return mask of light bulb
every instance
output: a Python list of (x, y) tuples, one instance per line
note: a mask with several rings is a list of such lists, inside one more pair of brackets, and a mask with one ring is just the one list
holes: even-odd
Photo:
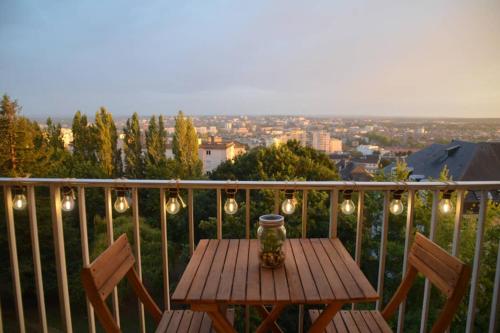
[(238, 209), (238, 204), (236, 200), (234, 198), (230, 197), (226, 200), (226, 201), (224, 205), (224, 210), (227, 214), (232, 215), (236, 213)]
[(178, 213), (180, 209), (181, 205), (176, 195), (175, 197), (171, 196), (168, 201), (166, 205), (166, 209), (167, 213), (173, 215)]
[(25, 195), (23, 194), (16, 194), (13, 199), (13, 208), (16, 210), (23, 210), (26, 208), (27, 204), (27, 200)]
[(342, 213), (346, 215), (350, 215), (354, 213), (355, 209), (355, 207), (354, 202), (350, 199), (345, 199), (341, 204), (341, 209)]
[(114, 204), (114, 209), (119, 213), (123, 213), (129, 209), (129, 204), (127, 199), (124, 194), (119, 194)]
[(73, 197), (73, 196), (72, 192), (71, 194), (67, 194), (63, 195), (62, 201), (61, 204), (62, 204), (61, 209), (66, 212), (72, 211), (73, 210), (75, 205), (75, 201)]
[(283, 213), (289, 215), (294, 213), (296, 208), (296, 200), (293, 198), (287, 198), (282, 202), (281, 209)]
[(446, 214), (450, 213), (453, 209), (453, 204), (450, 198), (444, 198), (444, 197), (440, 200), (439, 207), (441, 213)]
[(395, 215), (399, 215), (403, 212), (404, 208), (403, 204), (401, 200), (395, 198), (390, 202), (389, 209), (391, 213)]

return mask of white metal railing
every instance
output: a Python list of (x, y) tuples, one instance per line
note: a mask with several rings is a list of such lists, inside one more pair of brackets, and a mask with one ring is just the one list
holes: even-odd
[[(405, 190), (408, 194), (404, 254), (402, 271), (406, 271), (410, 239), (410, 231), (414, 221), (415, 197), (418, 191), (431, 191), (433, 195), (429, 237), (434, 240), (438, 216), (437, 212), (440, 191), (457, 191), (457, 198), (452, 246), (452, 255), (459, 255), (460, 230), (463, 212), (465, 191), (477, 191), (481, 192), (478, 218), (471, 287), (469, 296), (466, 332), (473, 332), (480, 265), (487, 205), (487, 191), (500, 190), (500, 181), (454, 182), (379, 182), (305, 181), (296, 182), (280, 181), (244, 181), (238, 182), (194, 180), (179, 181), (171, 180), (76, 179), (0, 178), (0, 184), (3, 188), (7, 231), (16, 314), (20, 332), (25, 332), (26, 328), (15, 233), (12, 188), (21, 186), (26, 189), (28, 212), (33, 253), (33, 261), (40, 331), (48, 332), (39, 245), (36, 206), (35, 187), (50, 187), (52, 221), (58, 286), (63, 330), (72, 333), (72, 320), (68, 287), (61, 201), (61, 188), (70, 187), (77, 190), (83, 264), (89, 264), (89, 253), (85, 196), (85, 188), (103, 188), (108, 242), (110, 244), (114, 241), (113, 230), (113, 211), (111, 191), (117, 188), (131, 189), (134, 244), (138, 274), (142, 279), (138, 189), (159, 189), (161, 238), (162, 242), (164, 309), (170, 309), (167, 231), (166, 190), (174, 188), (188, 190), (188, 237), (190, 254), (195, 248), (193, 191), (198, 190), (216, 190), (216, 237), (221, 240), (223, 219), (222, 200), (222, 190), (236, 187), (245, 192), (245, 237), (250, 238), (250, 195), (252, 190), (274, 190), (274, 210), (279, 213), (281, 190), (291, 189), (302, 192), (301, 237), (307, 238), (308, 190), (330, 191), (329, 236), (336, 237), (338, 228), (339, 192), (347, 190), (358, 192), (356, 237), (354, 257), (359, 266), (361, 262), (364, 199), (367, 192), (377, 191), (384, 192), (377, 290), (379, 295), (383, 295), (389, 224), (389, 204), (391, 191)], [(491, 306), (490, 332), (495, 332), (500, 300), (500, 256), (498, 256)], [(422, 308), (421, 333), (426, 330), (430, 296), (430, 284), (426, 280)], [(118, 293), (115, 288), (112, 295), (113, 315), (120, 322)], [(92, 307), (87, 300), (89, 332), (95, 333), (95, 319)], [(398, 333), (403, 331), (405, 303), (400, 306), (397, 327)], [(144, 308), (139, 304), (139, 325), (141, 332), (145, 331)], [(304, 307), (299, 307), (299, 332), (303, 329)], [(376, 302), (376, 309), (383, 308), (383, 298)], [(0, 332), (3, 331), (2, 310), (0, 306)], [(247, 306), (245, 313), (248, 320), (250, 310)], [(246, 328), (247, 333), (249, 328), (247, 319)]]

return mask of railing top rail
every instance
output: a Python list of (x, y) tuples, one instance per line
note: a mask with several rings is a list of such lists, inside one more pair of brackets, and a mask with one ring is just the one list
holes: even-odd
[(126, 179), (122, 178), (116, 179), (87, 179), (65, 178), (0, 178), (0, 186), (49, 186), (54, 185), (76, 187), (80, 186), (87, 187), (111, 187), (115, 188), (119, 187), (130, 188), (169, 188), (178, 187), (182, 189), (224, 189), (237, 187), (239, 189), (284, 189), (307, 190), (317, 190), (348, 189), (355, 190), (380, 191), (397, 189), (428, 190), (500, 190), (500, 181), (449, 181), (445, 182), (441, 181), (409, 182), (366, 182), (344, 181), (244, 181), (198, 180), (164, 180)]

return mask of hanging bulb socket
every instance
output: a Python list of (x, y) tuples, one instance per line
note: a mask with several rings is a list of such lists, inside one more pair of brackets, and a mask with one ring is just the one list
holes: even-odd
[(289, 215), (294, 213), (296, 208), (296, 204), (297, 202), (294, 195), (295, 191), (291, 189), (287, 189), (286, 191), (285, 189), (285, 200), (282, 202), (281, 209), (283, 213)]
[(119, 213), (123, 213), (129, 209), (130, 208), (129, 201), (127, 197), (127, 189), (123, 188), (121, 188), (116, 190), (117, 197), (115, 201), (114, 206), (115, 210)]
[(13, 205), (13, 209), (19, 211), (24, 210), (27, 206), (27, 199), (25, 194), (25, 190), (23, 187), (17, 186), (13, 188), (14, 196), (12, 200)]
[(441, 213), (446, 214), (450, 213), (453, 209), (454, 207), (451, 198), (453, 191), (449, 190), (445, 191), (444, 191), (442, 195), (442, 198), (439, 203), (439, 208), (441, 212)]
[(166, 210), (168, 214), (173, 215), (177, 214), (180, 211), (181, 207), (184, 208), (187, 206), (180, 195), (178, 188), (173, 188), (169, 189), (169, 198), (166, 204)]
[(75, 200), (76, 198), (73, 189), (69, 187), (63, 187), (62, 189), (61, 202), (61, 207), (62, 211), (68, 212), (73, 210), (75, 206)]
[(392, 192), (392, 199), (390, 203), (389, 208), (390, 212), (394, 215), (400, 215), (404, 210), (404, 206), (401, 199), (404, 191), (402, 190), (396, 190)]
[(236, 213), (238, 209), (238, 204), (235, 198), (237, 190), (235, 189), (227, 189), (226, 192), (227, 199), (224, 205), (224, 210), (226, 214), (232, 215)]
[(352, 190), (346, 190), (342, 192), (344, 201), (341, 204), (341, 209), (342, 213), (346, 215), (350, 215), (354, 213), (355, 209), (355, 205), (351, 198), (352, 198)]

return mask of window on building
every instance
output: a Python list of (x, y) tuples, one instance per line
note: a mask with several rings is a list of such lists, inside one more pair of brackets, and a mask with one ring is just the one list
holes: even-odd
[(211, 151), (210, 150), (206, 150), (206, 155), (211, 155)]

